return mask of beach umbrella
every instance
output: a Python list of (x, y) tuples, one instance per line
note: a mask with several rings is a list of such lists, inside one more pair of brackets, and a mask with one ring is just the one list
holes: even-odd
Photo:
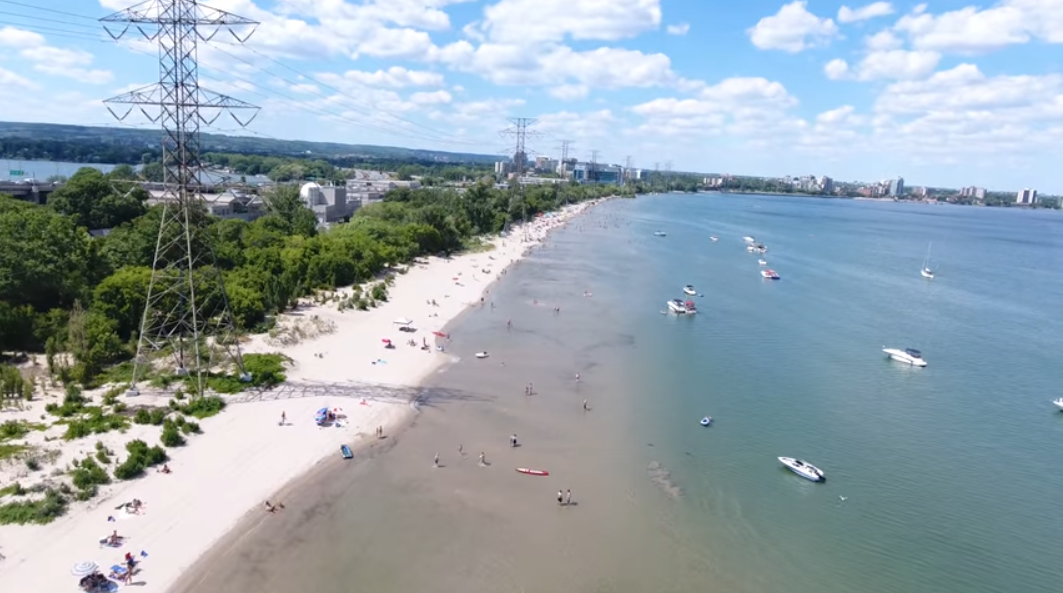
[(71, 574), (76, 577), (84, 577), (96, 573), (100, 567), (95, 562), (89, 561), (76, 563), (71, 570)]

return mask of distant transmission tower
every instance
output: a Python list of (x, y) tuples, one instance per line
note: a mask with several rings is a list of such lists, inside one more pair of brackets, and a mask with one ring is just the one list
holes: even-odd
[(502, 136), (515, 136), (515, 143), (513, 160), (515, 169), (522, 215), (522, 229), (526, 236), (527, 230), (526, 224), (527, 214), (526, 203), (524, 193), (524, 183), (522, 182), (527, 164), (526, 141), (529, 135), (536, 136), (536, 132), (529, 132), (529, 128), (538, 121), (532, 118), (510, 118), (511, 127), (501, 131)]
[(590, 170), (588, 176), (588, 180), (596, 184), (598, 180), (597, 160), (600, 151), (596, 150), (592, 150), (590, 153), (590, 160), (589, 164)]
[(631, 173), (633, 165), (632, 157), (629, 155), (625, 157), (625, 164), (622, 179), (625, 183), (631, 180)]
[(572, 140), (565, 139), (561, 141), (560, 149), (561, 149), (560, 172), (563, 179), (567, 176), (567, 164), (569, 152), (569, 148), (572, 146), (573, 142)]
[[(247, 126), (257, 113), (258, 107), (199, 87), (196, 43), (208, 41), (225, 27), (239, 43), (245, 42), (258, 22), (201, 5), (197, 0), (149, 0), (100, 19), (106, 31), (117, 41), (132, 27), (159, 46), (160, 82), (107, 100), (108, 110), (121, 122), (136, 108), (162, 129), (163, 206), (147, 299), (140, 327), (134, 370), (127, 395), (138, 395), (137, 382), (151, 364), (151, 355), (160, 352), (172, 356), (176, 375), (194, 377), (195, 396), (204, 394), (206, 376), (223, 357), (234, 363), (245, 383), (251, 379), (243, 364), (227, 295), (208, 235), (208, 221), (203, 192), (203, 170), (200, 159), (200, 125), (210, 126), (225, 111), (241, 126)], [(245, 121), (236, 116), (235, 109), (250, 110), (250, 115)], [(112, 105), (128, 106), (123, 114), (117, 115)], [(240, 38), (235, 27), (251, 29)], [(116, 35), (108, 25), (124, 27)]]

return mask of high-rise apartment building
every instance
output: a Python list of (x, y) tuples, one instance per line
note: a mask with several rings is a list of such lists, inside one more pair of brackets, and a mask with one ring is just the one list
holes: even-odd
[(1017, 193), (1016, 204), (1025, 205), (1031, 205), (1037, 202), (1037, 190), (1025, 188)]

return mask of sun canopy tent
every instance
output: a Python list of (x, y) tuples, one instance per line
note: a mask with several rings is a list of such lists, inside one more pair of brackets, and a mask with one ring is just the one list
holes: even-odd
[(393, 323), (398, 325), (407, 326), (413, 323), (413, 321), (407, 318), (402, 317), (398, 317), (400, 318), (395, 319)]

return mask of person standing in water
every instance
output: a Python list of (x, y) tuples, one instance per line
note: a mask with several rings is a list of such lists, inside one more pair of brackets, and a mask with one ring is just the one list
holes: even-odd
[(566, 491), (566, 495), (565, 506), (567, 506), (571, 505), (571, 491), (572, 490), (568, 489)]
[(439, 467), (439, 454), (437, 453), (434, 458), (434, 467)]
[(557, 502), (560, 507), (564, 504), (563, 501), (563, 493), (560, 489), (557, 494)]
[(479, 456), (479, 464), (483, 466), (486, 466), (485, 453), (481, 452)]
[(589, 411), (589, 409), (588, 400), (584, 399), (583, 402), (583, 407), (584, 411)]

